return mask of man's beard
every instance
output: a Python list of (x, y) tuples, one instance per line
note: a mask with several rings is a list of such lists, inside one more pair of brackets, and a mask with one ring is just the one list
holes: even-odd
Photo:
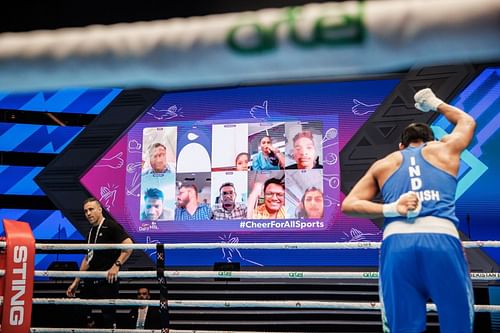
[(177, 206), (180, 208), (185, 208), (189, 202), (189, 199), (187, 198), (183, 199), (177, 201)]
[(159, 216), (158, 214), (151, 213), (147, 215), (148, 219), (152, 221), (154, 221), (158, 220)]
[(222, 205), (224, 209), (229, 211), (233, 209), (234, 209), (235, 205), (235, 202), (231, 200), (227, 199), (229, 200), (223, 200)]

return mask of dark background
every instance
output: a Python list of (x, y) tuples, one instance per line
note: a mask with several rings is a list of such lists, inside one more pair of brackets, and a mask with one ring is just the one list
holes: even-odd
[[(303, 5), (314, 1), (300, 0), (264, 0), (246, 1), (232, 0), (200, 1), (184, 0), (180, 1), (170, 0), (162, 1), (142, 0), (133, 2), (117, 1), (102, 1), (98, 2), (92, 1), (49, 1), (39, 2), (15, 1), (9, 3), (8, 8), (0, 10), (0, 32), (18, 32), (45, 29), (56, 29), (66, 27), (80, 27), (95, 24), (102, 24), (106, 25), (116, 23), (161, 20), (177, 17), (186, 17), (247, 11), (252, 11), (265, 8), (276, 8)], [(315, 0), (316, 3), (333, 1)]]

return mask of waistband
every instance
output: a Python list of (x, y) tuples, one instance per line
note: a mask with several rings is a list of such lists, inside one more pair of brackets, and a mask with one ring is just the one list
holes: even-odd
[(426, 216), (424, 217), (420, 217), (416, 219), (409, 222), (405, 220), (398, 221), (394, 221), (390, 223), (385, 227), (383, 235), (383, 239), (384, 239), (391, 235), (396, 234), (425, 233), (433, 233), (446, 234), (454, 237), (459, 239), (458, 231), (454, 224), (449, 220), (442, 218), (430, 216)]

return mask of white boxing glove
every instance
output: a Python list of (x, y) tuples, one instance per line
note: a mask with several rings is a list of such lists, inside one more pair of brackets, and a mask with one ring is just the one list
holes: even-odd
[[(383, 206), (383, 213), (384, 217), (396, 217), (403, 216), (397, 211), (397, 207), (399, 203), (400, 200), (404, 197), (414, 192), (410, 191), (402, 195), (395, 201), (391, 203), (385, 204)], [(415, 210), (409, 211), (411, 210), (408, 211), (406, 217), (410, 219), (418, 216), (422, 208), (422, 206), (420, 200), (418, 200), (417, 206)]]
[(415, 104), (415, 108), (423, 112), (436, 111), (439, 105), (444, 102), (436, 96), (430, 88), (426, 88), (417, 92), (414, 96)]

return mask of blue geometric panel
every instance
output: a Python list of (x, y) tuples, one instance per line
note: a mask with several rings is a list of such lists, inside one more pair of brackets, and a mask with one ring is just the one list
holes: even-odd
[(65, 126), (41, 125), (24, 124), (0, 123), (0, 151), (10, 151), (36, 153), (60, 153), (83, 129), (83, 127)]
[[(464, 193), (488, 170), (488, 166), (483, 163), (480, 159), (483, 154), (483, 147), (493, 139), (495, 134), (500, 127), (500, 89), (500, 68), (488, 68), (483, 71), (474, 81), (455, 98), (449, 103), (465, 111), (476, 120), (476, 128), (474, 140), (466, 151), (461, 155), (462, 161), (458, 175), (459, 181), (457, 191), (457, 199)], [(439, 116), (432, 126), (437, 138), (441, 137), (452, 131), (454, 126), (443, 116)]]
[[(488, 167), (475, 156), (467, 149), (461, 153), (461, 166), (459, 170), (457, 187), (455, 199), (459, 199), (467, 190), (469, 188), (488, 170)], [(441, 127), (435, 126), (431, 126), (431, 127), (437, 140), (450, 133), (445, 132)]]
[(42, 171), (43, 167), (14, 166), (0, 165), (0, 194), (7, 195), (45, 195), (43, 191), (38, 186), (34, 181), (34, 177)]
[[(29, 223), (34, 235), (35, 239), (54, 240), (83, 240), (84, 238), (64, 216), (57, 210), (31, 210), (9, 209), (0, 209), (0, 220), (5, 218)], [(81, 262), (83, 255), (79, 254), (37, 254), (35, 257), (35, 269), (40, 270), (47, 269), (50, 263), (55, 260), (64, 261), (72, 261)], [(0, 235), (4, 235), (3, 223), (0, 223)]]
[[(500, 239), (500, 228), (498, 222), (500, 211), (498, 204), (498, 193), (500, 185), (500, 130), (500, 67), (491, 67), (484, 70), (461, 92), (449, 103), (467, 112), (476, 120), (476, 128), (474, 138), (467, 150), (463, 152), (458, 177), (456, 214), (461, 219), (460, 230), (472, 240), (495, 239)], [(434, 123), (433, 128), (439, 138), (440, 134), (450, 133), (454, 127), (441, 115)], [(486, 248), (483, 250), (500, 264), (500, 249), (494, 248)]]
[[(490, 68), (485, 70), (461, 93), (451, 101), (451, 104), (469, 113), (476, 121), (477, 125), (474, 142), (470, 145), (469, 149), (472, 154), (478, 158), (482, 156), (482, 148), (494, 135), (500, 126), (500, 68)], [(453, 125), (446, 120), (442, 115), (432, 125), (442, 128), (444, 131), (449, 132), (453, 129)]]
[(98, 114), (123, 90), (114, 88), (93, 89), (81, 88), (68, 88), (50, 92), (14, 93), (0, 92), (0, 109), (9, 109), (30, 111), (53, 112), (75, 113), (84, 114)]
[[(84, 238), (75, 228), (69, 220), (65, 218), (59, 210), (41, 210), (19, 209), (0, 209), (0, 219), (4, 218), (21, 221), (29, 223), (36, 239), (40, 239), (83, 240)], [(0, 233), (3, 233), (3, 224), (0, 223)]]

